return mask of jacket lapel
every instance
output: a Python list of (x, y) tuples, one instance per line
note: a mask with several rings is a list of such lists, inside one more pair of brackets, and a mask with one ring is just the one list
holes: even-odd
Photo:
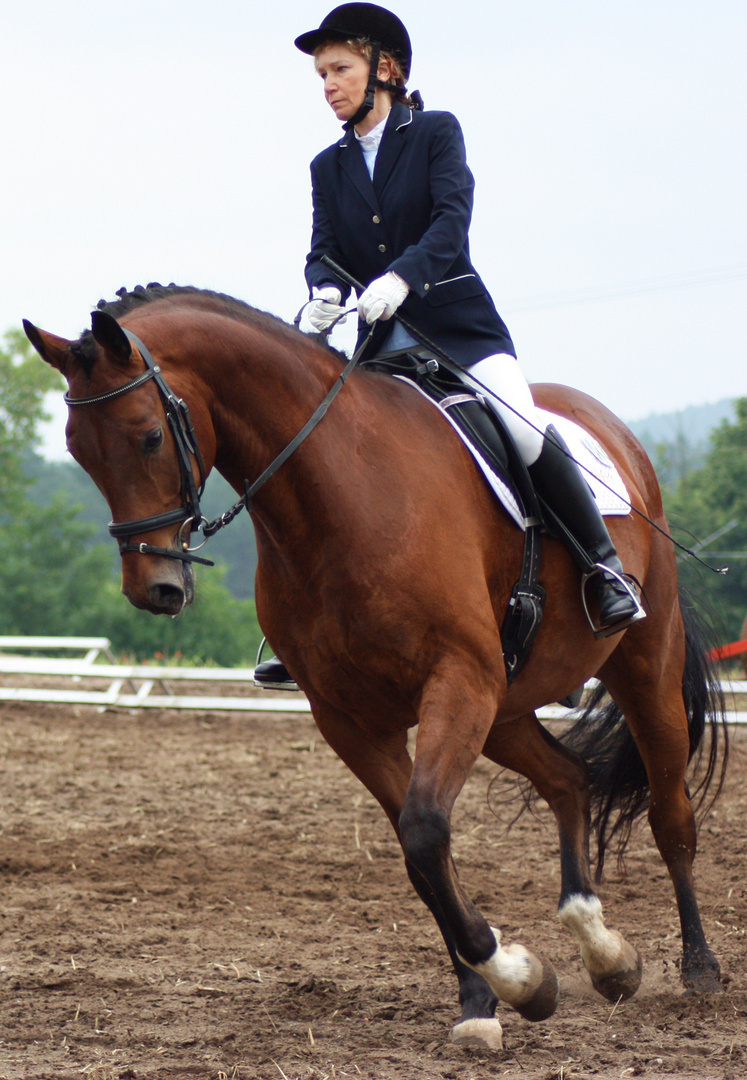
[(409, 125), (412, 121), (412, 111), (400, 102), (395, 102), (392, 107), (376, 158), (373, 177), (373, 187), (376, 195), (380, 196), (405, 145)]
[(338, 161), (341, 169), (375, 213), (381, 213), (361, 149), (351, 129), (338, 144)]

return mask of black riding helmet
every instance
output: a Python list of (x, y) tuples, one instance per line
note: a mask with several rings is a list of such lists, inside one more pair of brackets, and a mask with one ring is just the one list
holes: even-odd
[(323, 19), (318, 29), (304, 33), (295, 39), (295, 45), (302, 52), (312, 55), (317, 47), (326, 41), (366, 39), (372, 46), (369, 81), (364, 102), (356, 114), (345, 124), (346, 128), (354, 126), (373, 108), (375, 91), (377, 87), (401, 94), (405, 93), (404, 88), (393, 83), (386, 83), (378, 78), (379, 57), (382, 50), (392, 55), (399, 62), (406, 80), (410, 72), (412, 53), (409, 35), (404, 25), (396, 15), (384, 8), (372, 3), (347, 3), (336, 8)]

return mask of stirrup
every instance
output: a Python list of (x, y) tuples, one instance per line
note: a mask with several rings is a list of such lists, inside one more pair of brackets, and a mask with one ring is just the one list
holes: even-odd
[(261, 663), (261, 659), (267, 639), (263, 637), (258, 650), (257, 659), (255, 664), (253, 682), (255, 686), (263, 689), (293, 691), (299, 691), (300, 688), (277, 656)]
[[(581, 597), (584, 611), (591, 629), (597, 639), (602, 639), (622, 632), (640, 620), (646, 618), (646, 613), (643, 608), (638, 594), (630, 576), (619, 572), (602, 563), (595, 563), (592, 569), (582, 575), (581, 590)], [(586, 598), (588, 582), (599, 576), (603, 578), (607, 575), (612, 576), (628, 595), (635, 606), (635, 610), (631, 615), (606, 626), (596, 626), (588, 607)]]

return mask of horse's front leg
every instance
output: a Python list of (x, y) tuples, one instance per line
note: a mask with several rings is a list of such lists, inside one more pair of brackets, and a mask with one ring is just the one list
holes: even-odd
[(450, 956), (459, 984), (460, 1019), (452, 1030), (452, 1040), (463, 1046), (471, 1045), (494, 1049), (503, 1049), (502, 1028), (495, 1016), (498, 998), (484, 978), (462, 961), (458, 953), (450, 927), (445, 918), (437, 898), (427, 881), (407, 860), (406, 866), (411, 883), (420, 898), (432, 913), (438, 925)]
[[(495, 690), (485, 675), (485, 669), (462, 661), (442, 664), (427, 683), (422, 696), (413, 772), (399, 823), (399, 836), (412, 875), (422, 878), (421, 895), (432, 896), (431, 906), (448, 932), (459, 960), (481, 976), (497, 997), (531, 1020), (543, 1020), (555, 1012), (559, 987), (552, 967), (519, 944), (502, 945), (500, 932), (492, 929), (464, 892), (452, 862), (450, 818), (453, 805), (482, 747), (496, 711)], [(454, 1030), (455, 1041), (481, 1041), (480, 1025), (467, 1016)]]
[(495, 725), (487, 739), (483, 752), (491, 760), (528, 778), (553, 811), (558, 825), (561, 857), (561, 892), (558, 905), (558, 918), (578, 939), (582, 959), (596, 990), (609, 1000), (627, 999), (635, 993), (641, 982), (642, 964), (640, 953), (615, 930), (605, 927), (601, 904), (593, 888), (589, 857), (589, 794), (587, 769), (582, 759), (564, 747), (541, 726), (533, 712), (519, 719)]
[[(378, 735), (360, 728), (345, 715), (317, 700), (314, 707), (315, 718), (323, 737), (383, 807), (399, 837), (399, 820), (406, 798), (412, 771), (412, 762), (407, 747), (407, 723), (394, 733)], [(451, 929), (429, 884), (410, 862), (406, 861), (407, 871), (416, 892), (432, 913), (441, 931), (458, 979), (461, 1017), (453, 1032), (461, 1034), (460, 1042), (477, 1044), (491, 1048), (502, 1048), (501, 1025), (494, 1017), (498, 999), (485, 980), (459, 958)]]

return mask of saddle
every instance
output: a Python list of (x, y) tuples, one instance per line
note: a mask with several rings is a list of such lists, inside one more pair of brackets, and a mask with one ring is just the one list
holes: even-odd
[(542, 621), (546, 592), (537, 580), (541, 553), (541, 532), (546, 525), (538, 498), (526, 467), (508, 431), (497, 414), (479, 393), (461, 379), (457, 371), (442, 365), (425, 349), (416, 348), (408, 351), (381, 355), (361, 363), (362, 368), (401, 377), (413, 382), (443, 409), (494, 471), (514, 492), (524, 519), (524, 552), (520, 576), (513, 588), (501, 630), (503, 652), (508, 682), (512, 682), (523, 667)]

